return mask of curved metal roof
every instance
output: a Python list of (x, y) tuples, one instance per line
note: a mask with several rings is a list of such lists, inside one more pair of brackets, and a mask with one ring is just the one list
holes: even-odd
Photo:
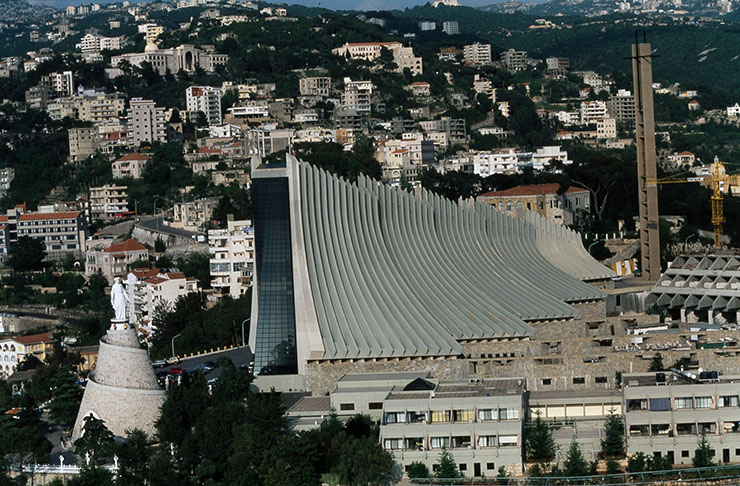
[(363, 177), (351, 184), (313, 166), (293, 159), (287, 163), (297, 163), (300, 192), (300, 215), (312, 298), (324, 347), (324, 359), (337, 359), (459, 355), (462, 350), (459, 340), (530, 336), (535, 330), (524, 321), (548, 320), (574, 317), (578, 311), (565, 303), (603, 298), (603, 292), (578, 280), (599, 273), (593, 263), (581, 264), (577, 260), (588, 257), (576, 236), (550, 227), (556, 225), (545, 220), (531, 220), (504, 215), (489, 207), (469, 203), (459, 204), (428, 193), (418, 197)]

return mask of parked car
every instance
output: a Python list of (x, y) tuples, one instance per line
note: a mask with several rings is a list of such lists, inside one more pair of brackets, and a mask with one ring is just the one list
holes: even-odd
[(203, 363), (212, 369), (215, 369), (219, 367), (219, 365), (215, 362), (210, 360)]
[(178, 375), (183, 373), (184, 371), (183, 369), (176, 367), (174, 367), (169, 370), (169, 374), (174, 375)]
[(153, 368), (159, 368), (163, 367), (167, 364), (165, 360), (157, 360), (152, 363)]
[(212, 371), (214, 369), (205, 363), (199, 363), (193, 370), (193, 372), (202, 372), (206, 374)]
[(165, 363), (169, 365), (170, 364), (176, 364), (180, 362), (180, 359), (177, 357), (170, 357), (172, 358), (167, 358), (165, 359)]

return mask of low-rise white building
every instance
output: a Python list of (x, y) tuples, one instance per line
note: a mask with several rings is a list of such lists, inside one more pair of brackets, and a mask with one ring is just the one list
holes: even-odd
[(194, 277), (186, 277), (182, 272), (162, 272), (156, 269), (136, 269), (130, 272), (127, 280), (133, 287), (130, 291), (133, 295), (133, 300), (134, 318), (137, 324), (151, 330), (155, 312), (160, 305), (172, 309), (178, 298), (200, 290), (198, 282)]
[(9, 377), (17, 367), (18, 363), (22, 362), (29, 353), (43, 362), (47, 356), (52, 353), (57, 346), (59, 342), (49, 333), (38, 334), (25, 336), (19, 336), (0, 340), (0, 376)]
[(237, 298), (246, 292), (252, 285), (254, 258), (254, 232), (250, 220), (237, 221), (229, 220), (226, 229), (209, 230), (208, 235), (210, 263), (211, 286), (215, 289)]
[(173, 206), (173, 222), (172, 226), (179, 227), (189, 231), (198, 231), (200, 228), (211, 220), (213, 213), (219, 202), (219, 197), (210, 197), (208, 198), (203, 198), (192, 201), (176, 203)]
[(149, 156), (141, 153), (130, 153), (121, 157), (112, 163), (112, 167), (113, 179), (121, 179), (130, 178), (136, 180), (141, 179), (144, 171), (150, 160)]

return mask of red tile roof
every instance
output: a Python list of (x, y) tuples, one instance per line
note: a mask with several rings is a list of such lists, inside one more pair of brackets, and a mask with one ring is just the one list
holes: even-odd
[(130, 238), (122, 243), (112, 245), (103, 252), (110, 253), (116, 252), (139, 251), (148, 249), (143, 245), (134, 239)]
[(75, 211), (71, 212), (62, 212), (40, 213), (29, 213), (20, 215), (18, 218), (19, 221), (42, 220), (59, 219), (75, 219), (80, 215), (79, 211)]
[(207, 153), (214, 154), (220, 154), (221, 150), (216, 148), (212, 148), (203, 146), (199, 148), (198, 153), (203, 154), (209, 154)]
[(159, 274), (159, 268), (138, 268), (131, 271), (139, 280), (144, 279), (150, 277), (154, 277)]
[[(509, 189), (498, 191), (491, 191), (480, 195), (479, 197), (505, 197), (528, 196), (533, 196), (553, 194), (557, 194), (560, 189), (560, 184), (556, 183), (547, 183), (549, 184), (544, 184), (517, 186)], [(586, 191), (588, 190), (577, 186), (571, 186), (564, 192), (567, 194), (578, 192)]]
[(123, 156), (116, 160), (116, 162), (125, 161), (141, 160), (145, 160), (147, 161), (149, 160), (149, 156), (139, 153), (130, 153)]
[(166, 281), (168, 280), (160, 277), (151, 277), (145, 279), (145, 282), (150, 283), (148, 284), (156, 285)]
[(26, 345), (44, 343), (51, 343), (56, 342), (56, 338), (55, 340), (50, 333), (44, 333), (38, 334), (25, 336), (21, 336), (13, 338), (13, 340), (21, 344)]
[(185, 277), (184, 273), (180, 272), (171, 272), (166, 274), (167, 276), (170, 280), (181, 279), (185, 278)]

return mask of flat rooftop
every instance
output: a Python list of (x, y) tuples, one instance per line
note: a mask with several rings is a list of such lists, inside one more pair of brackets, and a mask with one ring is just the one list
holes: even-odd
[(324, 412), (328, 413), (331, 409), (331, 400), (329, 396), (314, 397), (306, 396), (297, 401), (288, 411), (288, 413), (309, 413), (313, 412), (318, 413)]
[(465, 383), (453, 382), (441, 383), (436, 386), (434, 390), (414, 391), (403, 391), (403, 387), (395, 386), (387, 398), (389, 400), (426, 399), (433, 393), (435, 399), (450, 398), (488, 397), (501, 396), (520, 396), (523, 392), (523, 388), (524, 380), (515, 378), (506, 379), (488, 380), (478, 383)]
[(530, 395), (529, 399), (530, 403), (539, 401), (571, 399), (587, 399), (589, 398), (607, 400), (621, 400), (621, 391), (617, 390), (605, 390), (589, 390), (567, 391), (546, 391), (530, 392)]
[[(658, 383), (656, 373), (642, 374), (623, 375), (622, 380), (625, 387), (651, 386), (690, 385), (708, 385), (722, 383), (740, 383), (740, 376), (734, 375), (724, 376), (720, 375), (715, 379), (700, 379), (698, 371), (691, 371), (677, 374), (667, 370), (665, 373), (665, 382)], [(689, 377), (687, 373), (690, 373), (695, 378)]]

